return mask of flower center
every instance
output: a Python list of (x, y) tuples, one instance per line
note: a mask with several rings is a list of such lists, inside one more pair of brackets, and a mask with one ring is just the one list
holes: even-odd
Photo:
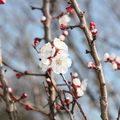
[(56, 64), (59, 65), (63, 64), (62, 63), (62, 62), (59, 58), (57, 61), (56, 59)]

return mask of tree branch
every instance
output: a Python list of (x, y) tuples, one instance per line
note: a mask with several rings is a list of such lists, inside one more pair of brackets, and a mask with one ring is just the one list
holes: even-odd
[(3, 100), (5, 101), (6, 105), (6, 110), (8, 114), (10, 120), (17, 120), (16, 107), (16, 106), (14, 102), (15, 101), (12, 101), (9, 95), (8, 88), (9, 90), (8, 84), (3, 71), (2, 68), (3, 67), (2, 64), (2, 57), (1, 44), (1, 40), (0, 42), (0, 81), (3, 87)]
[(82, 12), (78, 5), (77, 1), (75, 0), (70, 0), (72, 5), (73, 5), (73, 6), (80, 21), (82, 26), (84, 26), (82, 30), (83, 30), (84, 33), (88, 43), (91, 53), (92, 56), (97, 67), (96, 72), (96, 74), (98, 77), (100, 85), (101, 98), (100, 98), (101, 114), (101, 118), (104, 120), (108, 120), (108, 105), (107, 94), (107, 90), (105, 81), (103, 72), (102, 65), (101, 65), (99, 57), (96, 49), (95, 42), (91, 42), (93, 41), (93, 39), (92, 35), (87, 25), (86, 20), (84, 14), (84, 12)]

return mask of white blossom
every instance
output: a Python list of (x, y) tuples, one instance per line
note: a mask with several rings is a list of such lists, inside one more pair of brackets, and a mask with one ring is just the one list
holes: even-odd
[(63, 35), (68, 36), (69, 32), (68, 34), (68, 31), (64, 30), (66, 31), (63, 31)]
[(112, 66), (113, 70), (117, 70), (118, 68), (117, 63), (113, 62), (112, 61)]
[(115, 61), (119, 64), (120, 64), (120, 57), (117, 56)]
[(111, 60), (115, 60), (116, 58), (116, 54), (112, 53), (110, 57)]
[(52, 62), (51, 67), (53, 71), (57, 74), (61, 74), (60, 73), (64, 74), (69, 70), (67, 69), (71, 66), (72, 62), (70, 58), (66, 56), (56, 55), (58, 56), (55, 56), (52, 60)]
[(42, 58), (47, 58), (51, 56), (53, 51), (51, 43), (48, 43), (44, 45), (40, 50), (41, 59)]
[(79, 78), (73, 78), (73, 84), (77, 86), (80, 86), (81, 84), (81, 82)]
[(68, 51), (68, 47), (64, 42), (57, 38), (55, 38), (53, 42), (54, 46), (58, 49), (61, 50)]
[(104, 61), (107, 61), (110, 57), (109, 53), (105, 53), (104, 56)]
[(45, 72), (46, 72), (49, 67), (50, 63), (50, 60), (48, 59), (43, 58), (43, 60), (42, 58), (39, 64), (39, 65), (44, 73)]
[(65, 40), (65, 36), (64, 35), (60, 35), (59, 38), (62, 42), (63, 41)]
[(42, 22), (46, 21), (46, 17), (44, 16), (42, 16), (41, 20)]
[(77, 97), (80, 97), (84, 95), (84, 92), (80, 87), (76, 89)]
[(79, 97), (83, 96), (87, 86), (87, 80), (86, 79), (81, 82), (81, 86), (76, 89), (77, 97)]
[(70, 21), (70, 17), (67, 15), (63, 15), (63, 16), (59, 18), (59, 23), (61, 26), (61, 24), (65, 25), (69, 25), (68, 24)]

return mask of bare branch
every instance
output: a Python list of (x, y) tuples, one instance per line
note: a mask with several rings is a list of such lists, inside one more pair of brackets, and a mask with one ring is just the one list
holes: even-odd
[(9, 90), (8, 84), (3, 71), (2, 68), (3, 67), (2, 64), (2, 57), (1, 44), (1, 40), (0, 43), (0, 81), (3, 87), (3, 100), (5, 101), (6, 105), (6, 110), (9, 116), (9, 119), (12, 120), (17, 120), (16, 107), (15, 103), (13, 103), (15, 102), (11, 100), (9, 95), (8, 88)]
[(101, 118), (104, 120), (108, 120), (108, 109), (107, 105), (108, 107), (107, 92), (106, 85), (103, 72), (101, 62), (100, 64), (100, 60), (95, 46), (95, 42), (91, 42), (93, 41), (93, 38), (89, 29), (87, 25), (86, 20), (84, 14), (84, 12), (82, 12), (78, 5), (77, 1), (75, 0), (71, 0), (71, 2), (75, 10), (80, 21), (82, 26), (84, 26), (84, 29), (82, 29), (86, 37), (88, 44), (90, 48), (91, 54), (97, 67), (96, 74), (98, 77), (100, 85), (101, 99), (100, 98), (101, 113)]

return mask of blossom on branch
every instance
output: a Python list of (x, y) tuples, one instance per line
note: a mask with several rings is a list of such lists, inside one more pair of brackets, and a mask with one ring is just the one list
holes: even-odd
[(67, 69), (71, 66), (72, 62), (71, 60), (68, 56), (64, 56), (60, 54), (56, 56), (55, 56), (52, 61), (51, 67), (53, 71), (57, 74), (61, 74), (60, 73), (64, 74), (69, 70)]
[(40, 50), (40, 55), (41, 57), (40, 62), (40, 66), (44, 72), (48, 70), (49, 69), (51, 69), (54, 73), (59, 74), (61, 73), (64, 74), (67, 72), (69, 67), (71, 66), (72, 62), (70, 58), (67, 56), (69, 56), (68, 53), (68, 47), (63, 41), (58, 38), (56, 38), (52, 41), (54, 42), (49, 42), (44, 45)]
[(6, 0), (0, 0), (0, 4), (5, 4), (6, 2)]
[(116, 70), (120, 69), (120, 57), (115, 55), (116, 54), (112, 54), (110, 55), (109, 53), (105, 53), (104, 56), (104, 61), (107, 62), (108, 62), (112, 64), (112, 68), (115, 70)]
[(66, 14), (62, 16), (61, 16), (58, 21), (60, 26), (61, 24), (62, 26), (62, 24), (66, 26), (67, 26), (70, 21), (70, 17)]
[(76, 98), (78, 98), (82, 96), (83, 96), (87, 86), (87, 80), (86, 79), (81, 82), (82, 81), (78, 78), (78, 74), (76, 73), (75, 72), (72, 76), (72, 82), (73, 92)]

